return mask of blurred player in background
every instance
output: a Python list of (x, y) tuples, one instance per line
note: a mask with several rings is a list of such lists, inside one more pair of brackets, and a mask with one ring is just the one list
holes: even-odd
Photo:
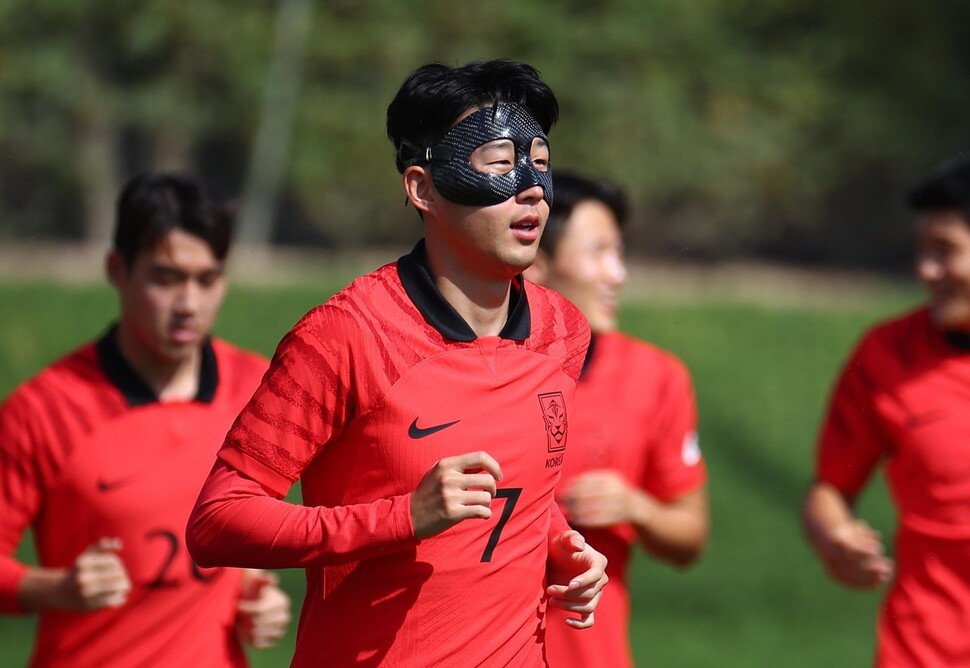
[[(269, 572), (198, 568), (189, 558), (183, 540), (185, 522), (215, 453), (235, 415), (250, 397), (267, 365), (265, 359), (209, 337), (226, 289), (225, 264), (230, 245), (232, 214), (225, 204), (207, 195), (196, 181), (178, 175), (136, 176), (119, 197), (113, 245), (106, 259), (107, 277), (119, 296), (120, 316), (101, 338), (74, 351), (16, 389), (0, 407), (0, 608), (4, 613), (37, 612), (41, 616), (31, 665), (80, 667), (183, 666), (229, 667), (247, 664), (238, 636), (261, 648), (283, 636), (289, 617), (289, 601)], [(12, 556), (29, 524), (33, 530), (40, 566), (19, 563)]]
[[(819, 439), (815, 481), (809, 489), (802, 512), (807, 536), (832, 578), (850, 588), (871, 589), (892, 582), (879, 619), (876, 666), (883, 667), (943, 667), (970, 666), (970, 159), (962, 158), (941, 166), (910, 194), (909, 202), (916, 214), (916, 273), (928, 291), (928, 302), (919, 309), (876, 326), (863, 337), (847, 361), (835, 388)], [(876, 468), (884, 465), (898, 517), (894, 560), (887, 555), (880, 535), (854, 514), (853, 504)]]
[(632, 545), (638, 542), (656, 559), (686, 567), (703, 552), (708, 534), (706, 472), (697, 441), (695, 402), (689, 373), (674, 355), (616, 331), (619, 291), (626, 278), (621, 229), (627, 213), (626, 199), (616, 184), (559, 172), (553, 177), (556, 195), (536, 260), (525, 277), (555, 290), (579, 307), (589, 321), (593, 334), (570, 415), (570, 447), (557, 493), (568, 522), (608, 557), (610, 583), (597, 609), (595, 627), (581, 634), (563, 632), (558, 610), (551, 610), (546, 642), (550, 665), (614, 668), (633, 665), (629, 639), (630, 600), (626, 584)]
[[(407, 199), (422, 217), (424, 237), (409, 254), (360, 279), (303, 318), (281, 342), (265, 380), (232, 429), (200, 497), (188, 530), (189, 547), (200, 563), (307, 568), (308, 586), (293, 665), (545, 666), (543, 630), (547, 600), (569, 612), (565, 625), (587, 628), (604, 583), (606, 560), (569, 528), (553, 498), (565, 451), (569, 449), (572, 397), (590, 335), (581, 313), (552, 291), (524, 283), (520, 273), (533, 262), (552, 196), (548, 133), (558, 114), (557, 99), (531, 66), (515, 61), (480, 61), (453, 68), (433, 63), (408, 76), (387, 110), (387, 125)], [(305, 505), (290, 505), (281, 499), (299, 478)]]

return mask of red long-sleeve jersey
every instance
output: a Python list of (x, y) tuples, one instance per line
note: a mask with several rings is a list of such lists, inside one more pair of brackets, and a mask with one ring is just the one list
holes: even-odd
[[(293, 666), (344, 665), (486, 665), (543, 666), (545, 579), (549, 537), (568, 529), (552, 497), (569, 443), (569, 407), (590, 334), (581, 313), (553, 292), (514, 280), (509, 319), (500, 336), (478, 338), (436, 290), (419, 247), (411, 254), (364, 277), (303, 318), (281, 342), (264, 382), (230, 431), (217, 466), (202, 493), (189, 528), (190, 546), (197, 558), (218, 563), (307, 567), (307, 586)], [(432, 538), (416, 541), (410, 523), (409, 496), (438, 459), (484, 449), (500, 463), (503, 475), (490, 521), (467, 520)], [(305, 507), (276, 501), (299, 479)]]

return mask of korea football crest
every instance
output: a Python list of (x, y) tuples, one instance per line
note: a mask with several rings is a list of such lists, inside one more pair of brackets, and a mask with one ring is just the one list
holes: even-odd
[(538, 394), (539, 403), (541, 407), (544, 424), (547, 435), (547, 442), (548, 452), (553, 453), (565, 451), (568, 425), (564, 397), (560, 391)]

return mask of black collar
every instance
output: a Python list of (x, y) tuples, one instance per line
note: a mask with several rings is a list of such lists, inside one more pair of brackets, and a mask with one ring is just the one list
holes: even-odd
[(965, 352), (970, 351), (970, 332), (960, 331), (944, 331), (944, 337), (951, 346)]
[[(410, 253), (400, 258), (397, 265), (398, 274), (406, 293), (427, 321), (444, 337), (455, 341), (470, 342), (477, 339), (476, 334), (451, 305), (443, 297), (435, 284), (428, 265), (424, 239), (421, 239)], [(531, 332), (531, 316), (522, 275), (518, 275), (511, 282), (508, 320), (499, 334), (502, 339), (523, 340), (528, 338)]]
[[(123, 357), (117, 343), (117, 331), (118, 325), (114, 324), (96, 343), (97, 356), (102, 369), (110, 381), (122, 393), (130, 408), (157, 402), (158, 398), (152, 390)], [(207, 338), (202, 347), (202, 356), (198, 391), (194, 401), (211, 403), (215, 395), (219, 380), (217, 360), (210, 339)]]

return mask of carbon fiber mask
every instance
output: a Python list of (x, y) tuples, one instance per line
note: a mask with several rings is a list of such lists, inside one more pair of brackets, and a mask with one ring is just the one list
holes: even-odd
[[(451, 128), (438, 144), (423, 151), (421, 156), (411, 164), (431, 162), (432, 178), (439, 192), (447, 199), (458, 204), (474, 206), (489, 206), (503, 202), (523, 191), (537, 185), (543, 187), (543, 198), (551, 207), (553, 195), (551, 166), (545, 171), (538, 171), (532, 162), (531, 151), (534, 138), (547, 139), (545, 132), (527, 109), (515, 104), (500, 103), (475, 112)], [(475, 149), (490, 141), (507, 138), (511, 140), (515, 148), (515, 160), (512, 170), (503, 174), (491, 174), (480, 172), (472, 166), (471, 157)]]

